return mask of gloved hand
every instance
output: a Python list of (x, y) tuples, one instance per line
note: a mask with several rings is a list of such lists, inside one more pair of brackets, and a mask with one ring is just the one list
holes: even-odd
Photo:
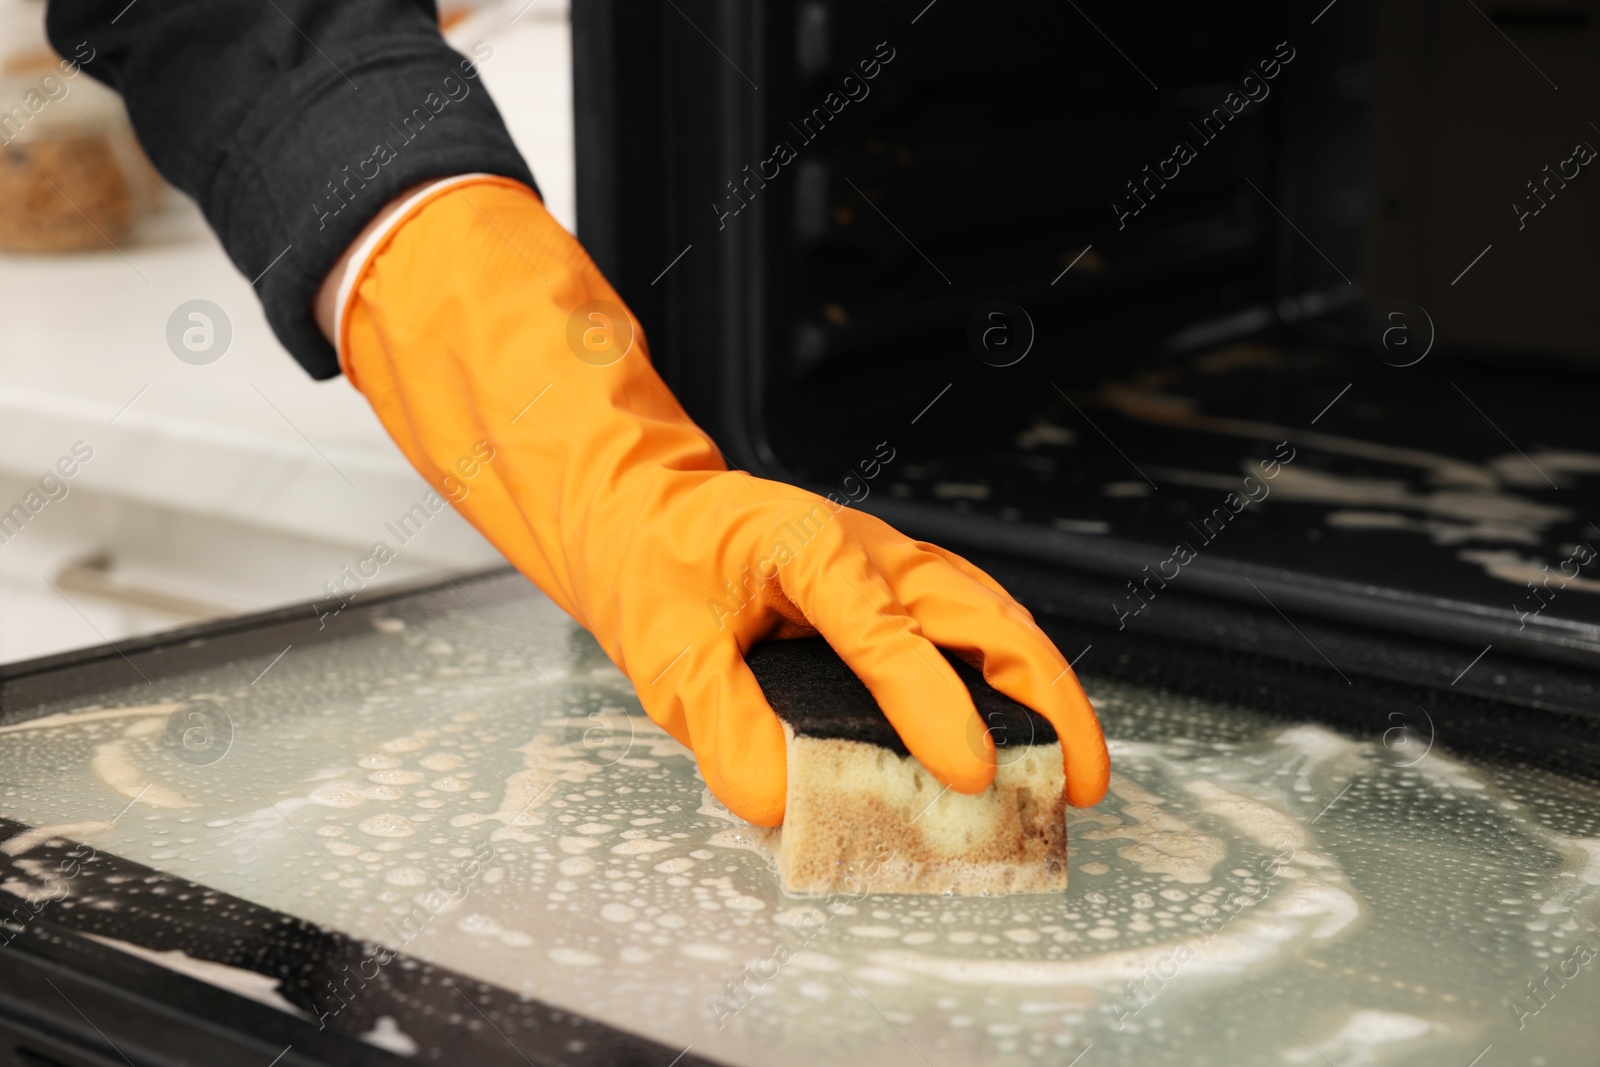
[(821, 634), (869, 688), (911, 753), (942, 783), (964, 794), (982, 791), (993, 779), (995, 751), (965, 687), (934, 646), (946, 647), (981, 668), (992, 686), (1049, 718), (1062, 738), (1069, 801), (1080, 806), (1097, 803), (1106, 789), (1110, 764), (1095, 714), (1064, 659), (1030, 617), (992, 578), (956, 555), (904, 536), (877, 519), (795, 487), (727, 470), (714, 444), (689, 420), (652, 368), (639, 327), (574, 238), (552, 219), (531, 189), (509, 180), (475, 177), (414, 203), (368, 254), (343, 305), (337, 346), (346, 372), (412, 463), (436, 488), (480, 439), (494, 451), (457, 507), (512, 563), (590, 631), (633, 684), (649, 717), (693, 751), (709, 788), (729, 809), (757, 825), (778, 825), (785, 814), (785, 735), (742, 655), (760, 639)]

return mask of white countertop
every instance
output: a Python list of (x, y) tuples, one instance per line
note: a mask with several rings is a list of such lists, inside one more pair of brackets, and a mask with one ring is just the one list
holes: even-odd
[[(60, 562), (59, 545), (96, 543), (118, 556), (139, 555), (138, 547), (117, 543), (116, 528), (83, 532), (67, 519), (73, 511), (88, 521), (94, 508), (79, 502), (99, 495), (162, 513), (177, 551), (188, 528), (214, 538), (220, 528), (248, 527), (259, 552), (262, 532), (281, 538), (285, 550), (308, 559), (303, 576), (275, 564), (272, 589), (260, 589), (248, 557), (233, 559), (222, 573), (195, 574), (190, 584), (216, 590), (238, 586), (230, 604), (261, 607), (314, 596), (330, 574), (328, 563), (385, 536), (383, 524), (411, 508), (429, 489), (389, 439), (367, 404), (343, 379), (313, 382), (272, 337), (249, 282), (233, 268), (191, 201), (170, 191), (165, 209), (116, 249), (67, 255), (0, 255), (0, 288), (8, 314), (0, 318), (0, 511), (11, 508), (21, 480), (35, 480), (81, 440), (94, 449), (63, 500), (48, 505), (50, 524), (32, 523), (0, 552), (0, 662), (17, 658), (16, 634), (42, 632), (44, 602), (67, 611), (33, 570)], [(489, 10), (455, 27), (450, 37), (461, 49), (487, 38), (494, 54), (480, 63), (482, 80), (496, 100), (556, 217), (571, 228), (574, 218), (569, 26), (560, 12), (540, 3), (506, 26), (519, 5)], [(198, 367), (177, 359), (166, 345), (167, 320), (178, 304), (201, 298), (223, 307), (234, 329), (229, 351), (215, 363)], [(434, 520), (404, 571), (492, 562), (499, 555), (459, 517), (449, 512)], [(21, 655), (92, 642), (80, 631), (74, 640), (25, 641)], [(29, 601), (25, 624), (16, 616)]]

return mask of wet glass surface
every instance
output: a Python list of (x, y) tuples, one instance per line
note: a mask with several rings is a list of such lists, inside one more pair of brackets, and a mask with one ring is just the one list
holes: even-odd
[[(365, 617), (359, 637), (232, 662), (84, 701), (39, 707), (0, 729), (0, 814), (44, 830), (0, 844), (26, 868), (27, 850), (55, 835), (70, 839), (727, 1063), (1018, 1064), (1267, 1064), (1469, 1063), (1492, 1044), (1494, 1062), (1570, 1064), (1596, 1047), (1600, 897), (1600, 789), (1544, 772), (1469, 765), (1430, 745), (1421, 720), (1372, 739), (1086, 676), (1113, 745), (1113, 793), (1094, 810), (1069, 815), (1070, 887), (1061, 896), (787, 898), (778, 890), (765, 840), (710, 799), (688, 753), (644, 718), (628, 684), (580, 629), (518, 579), (504, 578), (395, 602)], [(415, 1052), (401, 1027), (382, 1035), (386, 1048)]]

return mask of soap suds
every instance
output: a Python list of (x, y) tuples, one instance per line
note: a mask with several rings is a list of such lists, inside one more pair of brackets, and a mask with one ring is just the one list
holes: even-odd
[(0, 727), (0, 735), (44, 729), (69, 728), (97, 722), (133, 717), (156, 716), (167, 716), (185, 705), (180, 702), (107, 709), (98, 708), (52, 714), (18, 723)]
[(0, 852), (13, 857), (19, 856), (39, 845), (56, 838), (72, 840), (109, 830), (112, 825), (109, 821), (93, 820), (36, 827), (18, 833), (0, 843)]
[(197, 802), (168, 787), (151, 781), (130, 759), (126, 742), (118, 741), (100, 745), (95, 748), (91, 768), (103, 783), (136, 803), (164, 809), (183, 809), (197, 807)]
[(398, 1028), (397, 1022), (389, 1015), (378, 1017), (372, 1030), (360, 1036), (364, 1041), (398, 1055), (410, 1057), (415, 1056), (418, 1050), (417, 1042)]
[(1556, 583), (1551, 589), (1562, 591), (1570, 590), (1589, 593), (1600, 593), (1600, 579), (1586, 577), (1580, 573), (1568, 578), (1559, 569), (1560, 560), (1543, 560), (1527, 557), (1510, 550), (1470, 550), (1457, 553), (1462, 560), (1478, 564), (1491, 576), (1521, 586), (1532, 583), (1542, 588), (1545, 579), (1552, 578)]
[(1225, 858), (1226, 848), (1220, 840), (1167, 813), (1155, 803), (1155, 797), (1122, 775), (1112, 774), (1111, 792), (1126, 802), (1120, 809), (1133, 823), (1109, 825), (1101, 819), (1101, 829), (1083, 831), (1086, 840), (1130, 840), (1135, 843), (1117, 849), (1117, 853), (1147, 873), (1167, 874), (1185, 883), (1202, 883), (1210, 881), (1213, 869)]
[(92, 933), (81, 933), (85, 937), (119, 951), (135, 956), (176, 972), (302, 1018), (312, 1018), (288, 1001), (279, 991), (279, 980), (245, 969), (196, 958), (180, 950), (154, 950), (127, 941)]
[[(1600, 866), (1600, 801), (1592, 787), (1551, 774), (1513, 774), (1431, 752), (1414, 767), (1397, 767), (1376, 730), (1359, 737), (1121, 683), (1089, 679), (1118, 772), (1109, 801), (1071, 816), (1071, 888), (1061, 894), (943, 899), (849, 894), (786, 899), (775, 884), (768, 831), (749, 828), (706, 794), (689, 752), (643, 716), (622, 678), (550, 603), (520, 592), (484, 609), (538, 662), (540, 678), (459, 600), (390, 634), (360, 634), (360, 655), (299, 647), (268, 676), (278, 691), (300, 694), (252, 724), (222, 773), (175, 764), (152, 712), (74, 707), (72, 714), (112, 714), (28, 733), (0, 749), (7, 812), (40, 831), (0, 846), (17, 854), (13, 889), (52, 888), (44, 843), (85, 837), (98, 848), (306, 918), (370, 944), (401, 944), (415, 960), (726, 1063), (882, 1062), (910, 1052), (885, 1019), (939, 1062), (1016, 1065), (1090, 1062), (1184, 1063), (1240, 1021), (1238, 1058), (1320, 1063), (1243, 982), (1256, 981), (1335, 1062), (1386, 1065), (1453, 1060), (1479, 1005), (1503, 999), (1506, 976), (1534, 977), (1595, 920)], [(419, 1060), (447, 1055), (401, 1003), (374, 999), (331, 1025)], [(193, 795), (197, 809), (125, 806), (91, 769), (95, 747), (113, 739), (144, 781)], [(242, 700), (249, 681), (230, 662), (174, 690)], [(1562, 1063), (1562, 1027), (1542, 1019), (1517, 1036), (1519, 1050)], [(1115, 1025), (1130, 982), (1159, 994), (1123, 1031)], [(83, 915), (99, 899), (87, 879), (61, 901)], [(718, 1028), (706, 1002), (728, 998), (730, 982), (742, 1006)], [(409, 823), (406, 836), (367, 833), (362, 824), (394, 827)], [(1304, 998), (1293, 1007), (1276, 999), (1285, 980)], [(1467, 523), (1394, 508), (1418, 521)]]

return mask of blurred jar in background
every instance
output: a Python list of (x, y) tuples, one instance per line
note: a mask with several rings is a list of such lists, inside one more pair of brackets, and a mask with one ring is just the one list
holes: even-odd
[(55, 55), (44, 37), (44, 0), (0, 0), (0, 252), (61, 252), (105, 248), (127, 241), (137, 220), (158, 208), (164, 186), (135, 140), (121, 99), (91, 78), (83, 68), (94, 63), (94, 50), (86, 42), (66, 57)]

